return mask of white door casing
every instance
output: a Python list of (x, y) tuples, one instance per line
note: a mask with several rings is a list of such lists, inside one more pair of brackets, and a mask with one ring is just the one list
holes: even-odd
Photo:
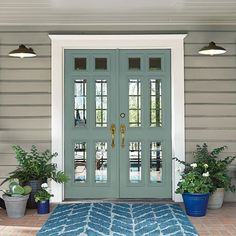
[[(64, 50), (67, 49), (171, 49), (171, 107), (172, 115), (171, 113), (172, 141), (172, 156), (177, 157), (181, 160), (185, 160), (185, 138), (184, 115), (184, 40), (186, 34), (165, 34), (160, 35), (156, 34), (140, 35), (58, 35), (52, 34), (48, 36), (52, 39), (52, 49), (51, 53), (52, 59), (52, 82), (51, 112), (52, 116), (51, 121), (52, 132), (51, 133), (52, 145), (51, 150), (58, 153), (57, 157), (53, 159), (53, 162), (57, 164), (58, 170), (64, 170), (64, 122), (63, 118), (64, 110)], [(180, 174), (177, 170), (179, 164), (172, 160), (172, 200), (176, 202), (182, 201), (182, 197), (178, 194), (175, 193), (176, 188), (180, 178)], [(52, 199), (53, 202), (62, 202), (64, 199), (64, 189), (63, 184), (59, 184), (52, 181), (51, 184), (52, 193), (55, 195)]]

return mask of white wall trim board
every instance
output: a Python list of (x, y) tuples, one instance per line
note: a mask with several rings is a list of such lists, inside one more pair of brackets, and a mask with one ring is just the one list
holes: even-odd
[[(52, 41), (52, 83), (51, 110), (52, 118), (51, 123), (52, 131), (51, 135), (52, 141), (52, 152), (57, 152), (58, 156), (53, 160), (57, 165), (59, 170), (64, 170), (64, 132), (63, 120), (64, 108), (64, 50), (67, 49), (171, 49), (171, 86), (172, 90), (171, 94), (172, 110), (172, 156), (177, 157), (181, 160), (185, 160), (185, 138), (184, 115), (184, 39), (187, 34), (163, 34), (159, 35), (155, 34), (145, 35), (57, 35), (51, 34), (50, 37)], [(182, 201), (181, 195), (175, 193), (180, 176), (178, 169), (178, 165), (173, 159), (172, 164), (172, 200), (176, 202)], [(54, 196), (52, 200), (54, 202), (62, 202), (64, 199), (64, 186), (56, 183), (52, 181), (51, 185)]]

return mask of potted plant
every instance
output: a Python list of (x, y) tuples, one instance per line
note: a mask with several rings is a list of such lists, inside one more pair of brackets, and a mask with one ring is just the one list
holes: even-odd
[(176, 158), (175, 159), (179, 162), (185, 165), (185, 170), (181, 173), (182, 179), (179, 181), (176, 193), (182, 194), (183, 199), (187, 215), (199, 217), (206, 215), (206, 213), (210, 191), (213, 187), (212, 181), (209, 175), (208, 165), (203, 163), (200, 166), (196, 163), (189, 164), (186, 162), (181, 161)]
[(50, 211), (50, 198), (54, 195), (49, 192), (49, 191), (47, 183), (43, 183), (40, 190), (38, 190), (34, 196), (35, 197), (35, 201), (37, 204), (37, 210), (38, 214), (48, 214)]
[(16, 155), (16, 159), (18, 163), (18, 168), (9, 174), (11, 175), (3, 181), (2, 184), (10, 179), (15, 178), (19, 179), (20, 183), (24, 185), (29, 185), (33, 188), (29, 198), (27, 205), (28, 208), (38, 208), (34, 198), (35, 193), (41, 188), (42, 183), (48, 182), (47, 180), (51, 179), (58, 183), (63, 183), (69, 180), (69, 177), (65, 175), (63, 171), (58, 171), (56, 164), (51, 162), (53, 157), (57, 157), (57, 153), (52, 153), (48, 150), (43, 152), (39, 152), (36, 146), (32, 145), (30, 152), (25, 151), (24, 149), (19, 146), (13, 146), (13, 150), (15, 151)]
[(223, 203), (224, 197), (224, 193), (225, 191), (229, 191), (234, 192), (235, 190), (235, 186), (231, 184), (231, 178), (228, 173), (228, 169), (229, 165), (233, 162), (236, 157), (236, 155), (234, 156), (229, 156), (224, 158), (220, 158), (219, 155), (221, 153), (227, 148), (227, 146), (223, 146), (221, 147), (215, 148), (211, 151), (208, 150), (208, 146), (205, 142), (202, 146), (198, 145), (196, 146), (196, 150), (194, 153), (193, 152), (195, 161), (200, 164), (204, 163), (208, 165), (209, 174), (211, 179), (213, 183), (213, 187), (211, 190), (211, 194), (209, 199), (208, 208), (212, 209), (216, 209), (221, 208)]
[(9, 190), (3, 190), (4, 193), (2, 197), (5, 203), (7, 214), (9, 218), (19, 218), (24, 216), (26, 208), (26, 204), (29, 197), (29, 195), (32, 190), (33, 189), (29, 186), (22, 186), (20, 185), (18, 180), (11, 180), (9, 186)]

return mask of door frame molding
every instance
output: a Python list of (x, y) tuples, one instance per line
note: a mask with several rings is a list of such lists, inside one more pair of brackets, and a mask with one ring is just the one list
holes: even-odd
[[(65, 35), (49, 34), (51, 41), (51, 67), (52, 65), (51, 74), (51, 127), (51, 152), (58, 152), (58, 156), (53, 159), (53, 162), (57, 164), (58, 170), (64, 170), (64, 86), (64, 50), (67, 49), (171, 49), (171, 117), (172, 157), (177, 157), (181, 160), (185, 161), (185, 137), (184, 114), (184, 40), (186, 34), (157, 34), (110, 35)], [(175, 193), (180, 178), (179, 165), (174, 159), (172, 162), (172, 200), (176, 202), (182, 201), (181, 195)], [(62, 202), (64, 199), (64, 188), (63, 184), (58, 184), (51, 180), (51, 188), (54, 195), (52, 199), (53, 202)]]

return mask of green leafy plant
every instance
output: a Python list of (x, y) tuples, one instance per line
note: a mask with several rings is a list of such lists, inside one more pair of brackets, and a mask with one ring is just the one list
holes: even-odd
[(234, 192), (235, 190), (235, 186), (231, 184), (231, 177), (229, 176), (228, 169), (229, 165), (233, 162), (236, 157), (236, 155), (223, 158), (219, 158), (219, 154), (226, 150), (228, 146), (224, 146), (215, 148), (211, 151), (208, 150), (208, 146), (205, 142), (202, 146), (198, 145), (196, 147), (196, 151), (193, 153), (195, 161), (201, 165), (205, 162), (208, 166), (210, 177), (213, 183), (213, 187), (212, 192), (216, 190), (216, 188), (223, 188), (227, 191), (231, 191)]
[(54, 195), (50, 193), (47, 189), (48, 189), (48, 187), (46, 183), (45, 183), (41, 185), (41, 189), (37, 191), (35, 195), (34, 194), (35, 200), (35, 202), (44, 201), (50, 200), (50, 198), (54, 196)]
[(52, 154), (49, 150), (43, 151), (45, 152), (40, 153), (35, 145), (32, 145), (30, 152), (27, 152), (19, 146), (13, 146), (13, 150), (15, 151), (16, 155), (16, 159), (18, 163), (18, 167), (15, 171), (11, 172), (9, 177), (4, 180), (1, 184), (2, 184), (10, 179), (15, 178), (19, 179), (20, 183), (24, 183), (33, 180), (40, 180), (47, 181), (48, 179), (52, 179), (56, 182), (60, 183), (67, 182), (70, 178), (61, 171), (57, 171), (57, 166), (56, 164), (51, 162), (52, 158), (57, 156), (57, 152)]
[(9, 190), (2, 190), (6, 195), (14, 197), (19, 197), (24, 196), (30, 194), (30, 193), (32, 190), (31, 186), (22, 186), (20, 185), (18, 180), (16, 179), (11, 179), (9, 185)]
[[(227, 146), (223, 146), (215, 148), (211, 151), (208, 150), (208, 146), (205, 142), (201, 147), (201, 145), (197, 145), (196, 147), (196, 151), (193, 152), (193, 155), (196, 166), (194, 169), (194, 172), (202, 174), (204, 170), (204, 168), (207, 168), (207, 172), (209, 173), (209, 178), (211, 179), (212, 185), (210, 188), (210, 192), (214, 192), (217, 188), (223, 188), (227, 191), (231, 191), (234, 192), (235, 190), (235, 186), (231, 184), (231, 178), (228, 173), (228, 169), (229, 165), (233, 162), (236, 157), (236, 155), (234, 156), (229, 156), (225, 158), (220, 158), (219, 155), (221, 153), (227, 148)], [(194, 165), (183, 161), (178, 160), (178, 158), (175, 158), (177, 161), (185, 166), (185, 169), (182, 177), (184, 177), (190, 172), (192, 172), (192, 168), (191, 165)]]
[(198, 163), (193, 163), (189, 164), (185, 162), (179, 161), (176, 157), (175, 159), (183, 164), (187, 167), (183, 173), (181, 174), (182, 178), (179, 182), (178, 185), (176, 192), (181, 194), (186, 193), (209, 193), (213, 187), (213, 183), (210, 177), (209, 170), (208, 172), (208, 167), (206, 164), (200, 165), (196, 164)]

